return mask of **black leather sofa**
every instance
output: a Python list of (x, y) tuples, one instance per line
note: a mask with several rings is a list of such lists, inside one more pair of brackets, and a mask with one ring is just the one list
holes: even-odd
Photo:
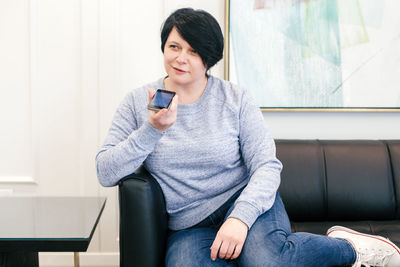
[[(282, 161), (284, 167), (281, 176), (281, 185), (279, 190), (292, 224), (292, 230), (296, 232), (301, 231), (324, 234), (328, 228), (334, 225), (343, 225), (363, 232), (385, 236), (400, 246), (400, 140), (276, 140), (277, 152), (278, 159)], [(160, 267), (164, 265), (164, 257), (167, 234), (167, 216), (162, 192), (156, 181), (142, 168), (135, 173), (124, 178), (119, 185), (120, 229), (120, 266)]]

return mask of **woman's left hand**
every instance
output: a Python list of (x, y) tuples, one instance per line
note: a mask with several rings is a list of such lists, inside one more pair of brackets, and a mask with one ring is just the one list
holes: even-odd
[(246, 224), (240, 220), (236, 218), (228, 218), (222, 225), (217, 233), (216, 237), (211, 247), (211, 258), (214, 262), (218, 256), (222, 259), (236, 259), (240, 254), (247, 236), (248, 228)]

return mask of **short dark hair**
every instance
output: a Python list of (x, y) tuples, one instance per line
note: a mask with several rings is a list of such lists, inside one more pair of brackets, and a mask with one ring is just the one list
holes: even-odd
[(214, 17), (204, 10), (195, 10), (191, 8), (183, 8), (175, 11), (167, 18), (162, 27), (161, 34), (161, 49), (163, 54), (166, 41), (171, 31), (175, 27), (184, 40), (189, 43), (192, 48), (197, 51), (206, 67), (208, 70), (218, 62), (223, 56), (224, 40), (220, 26)]

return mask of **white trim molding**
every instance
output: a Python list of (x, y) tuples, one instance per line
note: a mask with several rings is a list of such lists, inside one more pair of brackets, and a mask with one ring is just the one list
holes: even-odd
[[(79, 264), (83, 267), (87, 266), (94, 267), (119, 267), (119, 252), (105, 252), (101, 253), (97, 252), (79, 252)], [(39, 252), (39, 258), (40, 266), (47, 267), (62, 267), (73, 266), (74, 260), (74, 256), (72, 252), (63, 253)]]
[(38, 184), (33, 177), (29, 176), (0, 176), (0, 184), (31, 184), (38, 185)]

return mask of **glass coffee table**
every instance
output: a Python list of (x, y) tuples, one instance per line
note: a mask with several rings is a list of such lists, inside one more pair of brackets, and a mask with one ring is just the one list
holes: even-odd
[(86, 251), (90, 242), (105, 205), (106, 201), (106, 197), (0, 197), (0, 267), (23, 266), (39, 266), (38, 252), (74, 252), (74, 262), (75, 266), (79, 266), (79, 256), (78, 252)]

